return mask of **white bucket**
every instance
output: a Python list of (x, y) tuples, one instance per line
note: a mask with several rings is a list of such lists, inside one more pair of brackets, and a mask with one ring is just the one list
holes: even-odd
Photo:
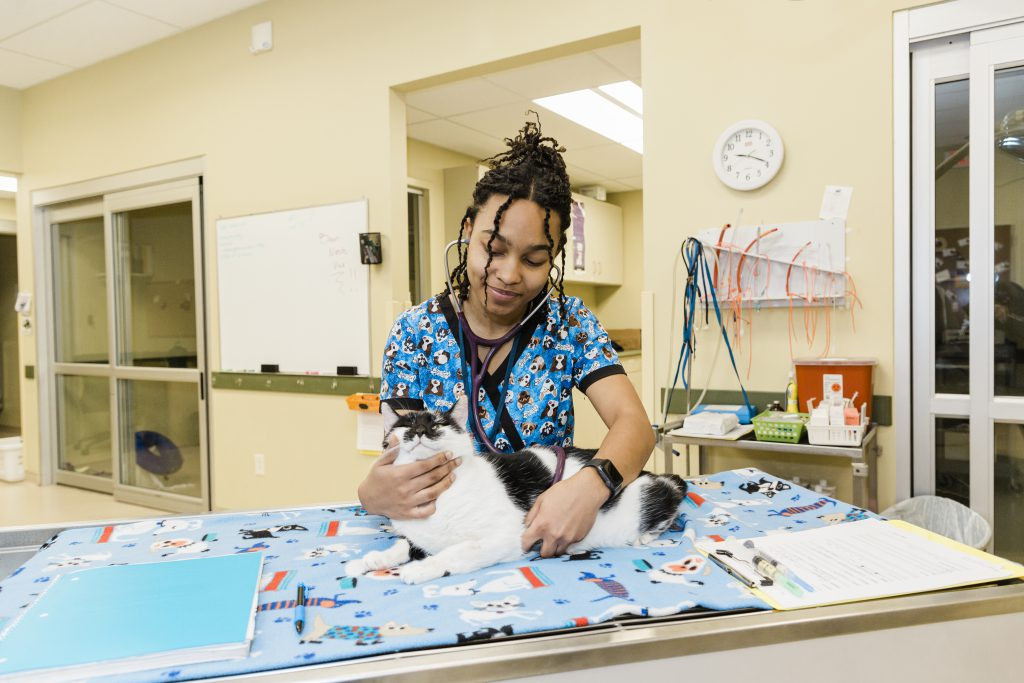
[(22, 451), (23, 442), (21, 437), (12, 437), (0, 439), (0, 480), (11, 482), (22, 481), (25, 477), (25, 472)]

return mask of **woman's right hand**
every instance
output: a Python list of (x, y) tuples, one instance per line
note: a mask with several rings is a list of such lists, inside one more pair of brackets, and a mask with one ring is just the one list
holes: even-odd
[(453, 458), (450, 452), (441, 452), (427, 459), (400, 465), (393, 464), (399, 452), (398, 439), (392, 436), (387, 449), (378, 458), (358, 489), (358, 498), (367, 512), (400, 520), (425, 518), (434, 513), (438, 496), (452, 485), (455, 476), (454, 471), (462, 458)]

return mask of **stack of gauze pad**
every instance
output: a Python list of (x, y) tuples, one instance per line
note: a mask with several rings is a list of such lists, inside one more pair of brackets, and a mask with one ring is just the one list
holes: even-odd
[(683, 431), (689, 434), (719, 436), (729, 433), (739, 425), (739, 420), (736, 414), (723, 412), (704, 411), (685, 417), (683, 425)]

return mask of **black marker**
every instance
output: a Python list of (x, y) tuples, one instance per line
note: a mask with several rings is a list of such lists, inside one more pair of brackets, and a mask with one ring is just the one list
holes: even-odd
[(305, 616), (305, 584), (300, 582), (298, 585), (294, 617), (294, 623), (297, 633), (300, 634), (303, 632)]

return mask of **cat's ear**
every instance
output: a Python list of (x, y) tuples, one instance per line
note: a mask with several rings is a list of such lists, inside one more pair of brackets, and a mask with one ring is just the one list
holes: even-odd
[(384, 433), (387, 434), (391, 431), (394, 425), (400, 417), (395, 410), (386, 402), (381, 402), (381, 411), (384, 421)]
[(449, 414), (453, 422), (461, 429), (466, 429), (468, 420), (468, 399), (465, 395), (461, 395), (457, 400)]

